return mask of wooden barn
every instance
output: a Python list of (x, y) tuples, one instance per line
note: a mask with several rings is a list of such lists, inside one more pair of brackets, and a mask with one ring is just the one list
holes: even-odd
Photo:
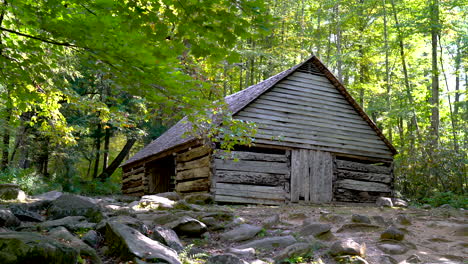
[(392, 195), (393, 187), (392, 161), (396, 150), (338, 80), (314, 55), (305, 61), (266, 80), (225, 98), (234, 118), (256, 122), (258, 128), (254, 147), (248, 148), (239, 146), (232, 154), (239, 160), (224, 159), (209, 147), (202, 145), (195, 138), (181, 136), (190, 129), (190, 124), (182, 120), (132, 157), (123, 166), (123, 193), (138, 196), (175, 190), (183, 195), (199, 192), (210, 192), (217, 202), (272, 204), (303, 201), (315, 203), (325, 203), (335, 201), (372, 202), (378, 197)]

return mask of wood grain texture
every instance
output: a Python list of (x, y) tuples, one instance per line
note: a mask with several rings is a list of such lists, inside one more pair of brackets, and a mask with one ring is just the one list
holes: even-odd
[(230, 170), (243, 171), (256, 172), (271, 173), (275, 173), (284, 174), (289, 173), (289, 169), (286, 163), (282, 162), (273, 162), (253, 161), (243, 160), (242, 162), (238, 162), (231, 160), (216, 159), (214, 161), (214, 165), (217, 170)]
[(187, 151), (180, 153), (179, 152), (176, 156), (176, 162), (185, 162), (204, 156), (210, 153), (212, 149), (205, 145), (203, 145), (191, 149)]
[(294, 149), (292, 150), (291, 151), (291, 175), (290, 196), (290, 200), (293, 202), (298, 202), (300, 193), (299, 179), (301, 176), (301, 159), (300, 150), (298, 149)]
[(362, 181), (355, 180), (349, 179), (344, 179), (342, 180), (337, 180), (336, 183), (337, 188), (338, 188), (361, 191), (376, 192), (391, 192), (391, 190), (389, 186), (385, 184), (381, 183)]
[(220, 170), (215, 171), (215, 175), (217, 182), (224, 183), (238, 183), (259, 185), (272, 186), (277, 186), (284, 185), (287, 177), (286, 174), (275, 174), (255, 172), (234, 171)]
[(264, 161), (281, 162), (287, 162), (287, 158), (285, 155), (279, 154), (262, 153), (243, 151), (231, 151), (231, 153), (230, 154), (223, 151), (220, 151), (214, 155), (216, 159), (217, 158), (221, 159), (225, 158), (229, 159), (236, 158), (240, 160)]
[(209, 191), (210, 187), (210, 180), (207, 178), (202, 178), (204, 179), (199, 179), (191, 181), (183, 182), (177, 182), (176, 187), (176, 191), (179, 192), (194, 192), (205, 191)]
[(280, 205), (284, 203), (284, 201), (277, 200), (265, 199), (250, 198), (244, 197), (230, 196), (226, 195), (216, 194), (215, 197), (215, 201), (218, 202), (236, 203), (245, 204), (254, 204), (275, 205)]
[(286, 193), (282, 187), (258, 186), (254, 185), (236, 184), (221, 183), (217, 183), (215, 190), (216, 195), (217, 194), (233, 196), (242, 197), (261, 199), (268, 199), (279, 200), (284, 201)]
[(386, 174), (390, 174), (391, 170), (391, 168), (386, 166), (377, 166), (375, 165), (356, 162), (344, 160), (337, 159), (336, 161), (337, 169), (342, 169), (355, 171), (368, 172)]
[(196, 168), (188, 170), (181, 171), (176, 173), (176, 180), (179, 181), (191, 179), (200, 178), (209, 178), (210, 176), (210, 167), (208, 166), (204, 166), (206, 167)]
[(199, 157), (196, 159), (189, 161), (185, 162), (181, 161), (177, 162), (177, 166), (176, 167), (177, 171), (190, 170), (188, 169), (200, 168), (204, 167), (209, 166), (211, 161), (209, 155), (207, 155), (205, 156)]
[(382, 174), (367, 172), (358, 172), (354, 171), (342, 170), (338, 169), (337, 171), (337, 175), (340, 179), (341, 178), (370, 181), (374, 182), (391, 183), (392, 179), (391, 175), (389, 174)]

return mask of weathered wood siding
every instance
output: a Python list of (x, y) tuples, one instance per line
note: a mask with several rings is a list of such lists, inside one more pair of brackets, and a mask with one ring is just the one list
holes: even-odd
[(325, 151), (386, 159), (392, 160), (392, 154), (388, 147), (377, 134), (330, 82), (326, 77), (314, 74), (301, 72), (295, 72), (262, 95), (245, 108), (235, 115), (235, 118), (256, 122), (259, 126), (258, 132), (256, 136), (256, 142), (260, 143), (321, 150)]
[(393, 174), (391, 166), (388, 164), (367, 164), (361, 161), (355, 160), (346, 160), (336, 156), (335, 163), (335, 171), (336, 179), (334, 183), (334, 200), (338, 201), (361, 202), (373, 202), (380, 196), (388, 196), (392, 193), (393, 187)]
[(333, 157), (331, 153), (327, 152), (303, 149), (293, 149), (291, 157), (291, 194), (290, 198), (292, 202), (297, 202), (301, 200), (314, 203), (329, 203), (332, 199), (333, 164)]
[(220, 152), (215, 155), (213, 161), (213, 177), (211, 190), (217, 202), (243, 203), (262, 204), (280, 204), (289, 199), (289, 190), (290, 168), (288, 153), (282, 154), (276, 154), (242, 151), (232, 151), (231, 154)]
[(131, 169), (124, 170), (122, 178), (122, 193), (128, 195), (137, 196), (141, 196), (145, 194), (145, 190), (146, 186), (145, 187), (146, 180), (145, 173), (145, 169), (144, 165), (142, 165), (138, 167), (129, 168)]
[(211, 149), (205, 146), (200, 146), (176, 154), (176, 185), (175, 190), (180, 193), (207, 192), (210, 190), (211, 182)]

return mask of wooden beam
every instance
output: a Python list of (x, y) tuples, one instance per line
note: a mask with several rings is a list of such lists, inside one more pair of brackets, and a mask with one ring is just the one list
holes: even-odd
[(205, 155), (207, 156), (200, 157), (196, 159), (189, 161), (185, 162), (181, 161), (178, 161), (177, 164), (176, 168), (178, 172), (181, 171), (210, 166), (211, 160), (209, 155)]
[(284, 185), (286, 178), (290, 178), (285, 174), (275, 174), (256, 172), (233, 171), (223, 170), (216, 170), (215, 174), (217, 182), (224, 183), (230, 183), (253, 184), (258, 185), (277, 186)]
[(217, 195), (219, 194), (215, 195), (215, 201), (218, 202), (236, 203), (247, 204), (254, 204), (275, 205), (279, 205), (284, 204), (284, 201), (277, 200), (261, 199), (252, 198), (240, 197), (224, 195)]
[(193, 181), (181, 182), (177, 182), (176, 185), (176, 191), (179, 192), (190, 192), (205, 191), (209, 191), (210, 187), (210, 181), (207, 177), (202, 179), (198, 179)]
[(175, 179), (178, 181), (193, 179), (198, 178), (209, 178), (210, 176), (210, 172), (211, 170), (209, 166), (205, 166), (205, 167), (190, 169), (191, 170), (177, 171)]
[(185, 162), (196, 159), (200, 157), (204, 156), (210, 153), (211, 152), (211, 148), (205, 145), (203, 145), (181, 153), (176, 154), (176, 162)]
[(378, 182), (387, 183), (391, 183), (392, 179), (390, 174), (382, 174), (367, 172), (360, 172), (337, 169), (337, 175), (339, 178), (346, 179), (364, 180), (367, 181)]
[(337, 180), (335, 184), (336, 184), (337, 188), (341, 188), (346, 189), (361, 191), (374, 192), (391, 192), (391, 188), (387, 185), (382, 183), (371, 182), (361, 181), (348, 179), (345, 179), (341, 180)]
[(231, 153), (227, 153), (224, 151), (219, 151), (219, 152), (215, 154), (215, 158), (232, 160), (231, 156), (232, 157), (241, 160), (263, 161), (274, 162), (287, 162), (287, 158), (285, 155), (281, 154), (277, 154), (261, 153), (245, 151), (231, 151)]

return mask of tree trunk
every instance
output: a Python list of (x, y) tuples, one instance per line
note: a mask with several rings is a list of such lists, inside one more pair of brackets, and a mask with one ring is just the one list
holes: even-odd
[(2, 159), (0, 167), (0, 170), (3, 170), (7, 168), (9, 164), (10, 133), (10, 122), (12, 113), (11, 102), (8, 95), (7, 103), (5, 107), (5, 117), (3, 127), (3, 138), (2, 142), (3, 144), (2, 155)]
[(96, 178), (98, 174), (100, 160), (101, 144), (101, 131), (102, 127), (100, 123), (98, 123), (96, 131), (95, 146), (95, 161), (93, 173), (93, 178)]
[(103, 158), (103, 170), (105, 170), (106, 169), (108, 165), (109, 153), (109, 149), (111, 133), (111, 129), (109, 125), (107, 125), (105, 129), (104, 141)]
[(432, 57), (432, 72), (431, 95), (431, 131), (432, 133), (434, 146), (437, 146), (438, 142), (439, 134), (439, 82), (438, 59), (437, 60), (438, 52), (438, 38), (440, 30), (439, 29), (439, 5), (438, 0), (432, 0), (431, 5), (431, 35)]
[(112, 162), (98, 177), (103, 182), (112, 175), (122, 162), (127, 154), (129, 153), (136, 140), (135, 138), (132, 138), (128, 139), (125, 145), (122, 149), (118, 155)]

